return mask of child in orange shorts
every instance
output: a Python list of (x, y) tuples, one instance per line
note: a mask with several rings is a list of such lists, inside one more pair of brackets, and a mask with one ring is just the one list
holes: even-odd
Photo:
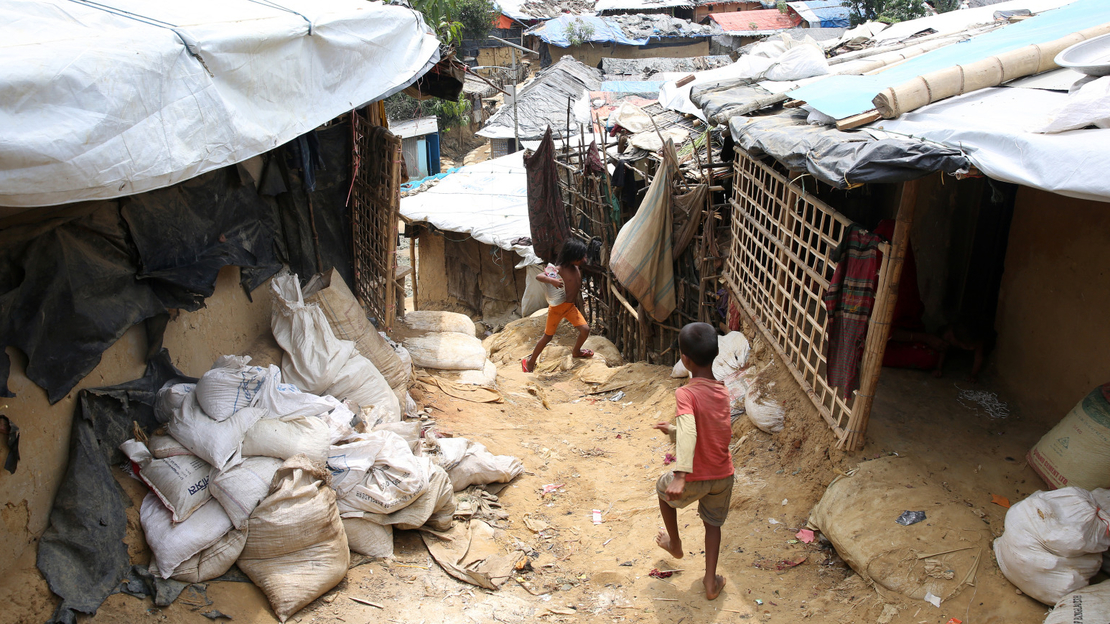
[(561, 320), (565, 319), (580, 332), (571, 355), (577, 358), (590, 358), (595, 354), (589, 349), (581, 348), (591, 332), (589, 326), (581, 312), (575, 304), (580, 300), (581, 274), (579, 267), (585, 260), (587, 247), (583, 242), (572, 237), (563, 246), (558, 257), (555, 277), (545, 272), (535, 276), (537, 280), (546, 285), (545, 293), (549, 306), (544, 336), (539, 341), (530, 357), (523, 358), (521, 362), (523, 371), (527, 373), (534, 370), (540, 354), (553, 337)]

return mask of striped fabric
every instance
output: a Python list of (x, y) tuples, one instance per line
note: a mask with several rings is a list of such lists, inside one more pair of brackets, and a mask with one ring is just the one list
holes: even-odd
[(859, 387), (859, 373), (870, 316), (874, 306), (881, 255), (878, 246), (884, 239), (853, 224), (847, 229), (834, 257), (838, 264), (823, 300), (828, 313), (826, 349), (826, 375), (829, 386), (839, 389), (845, 400)]

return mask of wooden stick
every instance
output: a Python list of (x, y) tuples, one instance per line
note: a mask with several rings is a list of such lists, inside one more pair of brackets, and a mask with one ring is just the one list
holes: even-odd
[(876, 305), (869, 322), (864, 355), (861, 364), (861, 387), (856, 393), (853, 409), (849, 419), (843, 445), (849, 451), (859, 450), (863, 447), (870, 413), (882, 365), (882, 360), (891, 331), (891, 323), (897, 301), (899, 284), (909, 240), (909, 232), (912, 225), (919, 184), (918, 180), (903, 182), (891, 248), (884, 275), (880, 275), (880, 289), (877, 293)]
[(384, 606), (367, 600), (351, 596), (349, 596), (350, 599), (358, 603), (378, 608), (384, 610)]
[(653, 600), (658, 601), (678, 601), (678, 599), (670, 598), (653, 598)]

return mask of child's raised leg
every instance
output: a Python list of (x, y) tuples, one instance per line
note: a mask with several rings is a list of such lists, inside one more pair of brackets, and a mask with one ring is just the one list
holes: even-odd
[(531, 372), (535, 369), (538, 358), (540, 354), (547, 345), (552, 340), (553, 336), (545, 333), (538, 342), (532, 354), (522, 363), (524, 372)]
[(667, 502), (660, 498), (659, 502), (661, 514), (664, 523), (665, 529), (660, 531), (656, 538), (656, 543), (663, 549), (676, 559), (681, 559), (684, 555), (677, 525), (677, 513), (676, 509), (672, 508)]
[(708, 600), (713, 600), (718, 597), (725, 585), (726, 581), (724, 577), (716, 574), (716, 570), (721, 542), (721, 528), (703, 522), (705, 530), (705, 546), (706, 568), (703, 582)]
[(578, 358), (588, 358), (593, 356), (593, 352), (588, 349), (583, 350), (582, 346), (590, 335), (590, 330), (589, 325), (582, 325), (576, 327), (579, 333), (577, 340), (572, 351), (572, 356)]

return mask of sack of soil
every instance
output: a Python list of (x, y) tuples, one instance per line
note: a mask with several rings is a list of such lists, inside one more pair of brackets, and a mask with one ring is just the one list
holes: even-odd
[(163, 387), (157, 392), (154, 407), (155, 418), (161, 423), (168, 423), (172, 418), (174, 413), (180, 410), (185, 400), (188, 396), (195, 388), (197, 384), (191, 383), (178, 383)]
[(347, 401), (362, 407), (383, 407), (389, 416), (390, 421), (400, 421), (402, 412), (397, 394), (389, 387), (384, 378), (369, 360), (356, 352), (341, 369), (334, 381), (323, 394), (330, 395), (342, 401)]
[(236, 529), (246, 528), (248, 519), (260, 502), (268, 496), (274, 475), (284, 460), (271, 457), (247, 457), (239, 464), (218, 473), (213, 477), (210, 487), (213, 496), (222, 506)]
[(460, 333), (472, 337), (476, 337), (476, 329), (472, 320), (463, 314), (441, 311), (414, 311), (405, 313), (403, 321), (407, 328), (413, 331), (441, 333), (447, 332)]
[(225, 420), (242, 408), (256, 406), (262, 389), (267, 380), (267, 369), (249, 365), (250, 356), (224, 356), (218, 358), (212, 368), (203, 375), (196, 384), (197, 400), (201, 407), (210, 418), (219, 421)]
[(460, 333), (446, 332), (448, 333), (429, 333), (425, 335), (408, 338), (404, 341), (404, 345), (408, 350), (415, 365), (425, 368), (448, 370), (484, 370), (487, 359), (486, 351), (480, 340), (473, 336)]
[(177, 441), (218, 470), (223, 469), (237, 460), (245, 432), (266, 414), (266, 410), (250, 407), (241, 409), (225, 420), (217, 421), (209, 417), (201, 408), (197, 400), (197, 394), (194, 390), (186, 399), (182, 407), (168, 424), (168, 431)]
[[(913, 489), (905, 486), (907, 474), (925, 474), (904, 458), (885, 458), (861, 463), (853, 475), (835, 479), (810, 514), (810, 523), (829, 539), (841, 557), (864, 579), (875, 583), (880, 590), (889, 590), (920, 601), (930, 592), (944, 601), (954, 597), (967, 586), (975, 583), (979, 566), (989, 561), (991, 530), (969, 507), (937, 484), (915, 482)], [(906, 511), (924, 510), (926, 519), (907, 526), (895, 521)]]
[(433, 530), (442, 531), (450, 529), (452, 524), (455, 510), (455, 502), (452, 485), (447, 473), (443, 468), (435, 465), (427, 458), (419, 458), (422, 468), (429, 476), (429, 485), (425, 492), (415, 499), (412, 503), (397, 511), (390, 514), (379, 514), (367, 512), (351, 512), (343, 513), (343, 519), (358, 518), (382, 525), (389, 525), (404, 530), (414, 530), (426, 525)]
[(493, 455), (484, 445), (461, 438), (446, 438), (437, 440), (438, 452), (432, 455), (433, 461), (445, 469), (456, 492), (463, 490), (472, 485), (482, 485), (490, 483), (507, 483), (523, 473), (523, 465), (520, 459), (506, 455)]
[(1106, 503), (1110, 503), (1110, 490), (1097, 490), (1093, 493), (1079, 488), (1070, 487), (1048, 492), (1038, 491), (1012, 506), (1006, 513), (1004, 534), (994, 542), (994, 550), (999, 567), (1007, 579), (1028, 595), (1046, 604), (1054, 604), (1068, 594), (1087, 585), (1089, 581), (1102, 567), (1102, 555), (1110, 546), (1110, 511), (1104, 511)]
[(744, 409), (745, 413), (755, 426), (766, 433), (776, 433), (784, 429), (785, 410), (782, 404), (774, 395), (773, 390), (775, 383), (767, 373), (770, 371), (764, 371), (752, 380), (745, 396), (744, 403)]
[(326, 461), (330, 447), (330, 432), (327, 424), (321, 419), (314, 416), (296, 416), (298, 417), (263, 418), (256, 422), (245, 434), (241, 453), (245, 456), (265, 456), (285, 460), (299, 454), (305, 455), (310, 461), (320, 463)]
[(1045, 619), (1044, 624), (1106, 624), (1110, 619), (1110, 581), (1106, 581), (1077, 590), (1065, 596), (1056, 603), (1054, 608)]
[(284, 463), (275, 474), (273, 492), (257, 506), (248, 523), (248, 539), (237, 564), (267, 596), (278, 619), (283, 622), (310, 602), (338, 584), (346, 574), (350, 558), (348, 542), (336, 505), (335, 492), (326, 484), (329, 476), (323, 465), (312, 463), (302, 456), (295, 456)]
[(220, 541), (232, 528), (231, 521), (219, 503), (211, 499), (181, 523), (173, 522), (172, 513), (165, 507), (154, 493), (148, 493), (140, 506), (140, 520), (146, 540), (153, 554), (152, 561), (156, 563), (162, 578), (171, 578), (183, 563)]
[(211, 498), (209, 485), (212, 468), (208, 463), (194, 455), (182, 455), (160, 459), (155, 459), (145, 444), (131, 438), (120, 445), (120, 449), (139, 469), (139, 478), (149, 486), (154, 493), (171, 513), (173, 522), (178, 523), (186, 519)]
[(339, 340), (333, 333), (326, 317), (318, 306), (305, 304), (296, 275), (284, 270), (271, 280), (273, 299), (271, 326), (275, 339), (284, 351), (281, 368), (283, 379), (304, 391), (315, 394), (323, 394), (334, 381), (355, 350), (354, 342)]
[(346, 517), (341, 520), (348, 538), (348, 544), (352, 551), (366, 556), (382, 558), (394, 556), (393, 525), (384, 525), (359, 517)]
[[(186, 583), (198, 583), (213, 579), (223, 575), (232, 567), (244, 548), (247, 536), (245, 532), (233, 529), (227, 533), (215, 543), (182, 563), (172, 572), (169, 578)], [(152, 561), (148, 570), (153, 576), (162, 576), (156, 561)]]
[(332, 447), (328, 459), (328, 467), (332, 474), (332, 483), (337, 492), (340, 511), (345, 514), (352, 512), (365, 512), (389, 514), (404, 508), (428, 489), (428, 475), (406, 441), (396, 433), (389, 431), (375, 431), (370, 433), (355, 435), (349, 443)]

